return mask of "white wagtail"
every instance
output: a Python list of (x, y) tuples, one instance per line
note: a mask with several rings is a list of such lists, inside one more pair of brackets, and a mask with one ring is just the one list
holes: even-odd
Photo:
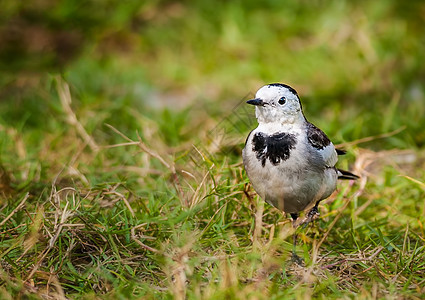
[(310, 208), (303, 223), (307, 223), (313, 220), (318, 214), (318, 205), (320, 201), (330, 196), (336, 188), (337, 179), (357, 179), (358, 175), (335, 168), (339, 153), (344, 155), (345, 151), (336, 149), (333, 144), (323, 131), (307, 121), (303, 113), (301, 103), (297, 93), (293, 88), (284, 84), (274, 83), (262, 87), (257, 92), (255, 98), (246, 102), (256, 106), (255, 112), (259, 125), (248, 135), (243, 152), (243, 161), (248, 176), (255, 190), (263, 200), (275, 207), (291, 215), (295, 227), (300, 212)]

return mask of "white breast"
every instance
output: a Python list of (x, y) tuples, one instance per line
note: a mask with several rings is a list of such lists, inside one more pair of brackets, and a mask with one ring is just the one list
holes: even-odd
[[(243, 150), (243, 159), (245, 168), (248, 176), (254, 188), (261, 198), (270, 204), (288, 213), (294, 213), (299, 212), (305, 209), (310, 205), (329, 196), (336, 188), (337, 175), (334, 166), (336, 162), (335, 158), (332, 153), (336, 150), (327, 147), (319, 152), (311, 147), (307, 141), (306, 133), (302, 126), (295, 124), (277, 124), (268, 123), (264, 124), (260, 124), (256, 129), (252, 131), (247, 140), (246, 146)], [(297, 144), (291, 149), (289, 158), (274, 166), (268, 159), (263, 167), (261, 160), (257, 159), (256, 154), (253, 150), (253, 138), (257, 132), (261, 132), (270, 135), (275, 133), (284, 132), (296, 135)]]

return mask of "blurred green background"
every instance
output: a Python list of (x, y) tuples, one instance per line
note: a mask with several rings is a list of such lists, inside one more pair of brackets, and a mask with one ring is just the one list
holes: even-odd
[(126, 105), (138, 108), (181, 109), (195, 103), (202, 103), (210, 116), (227, 111), (267, 82), (282, 82), (295, 86), (304, 101), (307, 115), (314, 121), (325, 119), (320, 126), (346, 122), (344, 138), (353, 139), (390, 131), (406, 125), (407, 129), (387, 146), (409, 147), (422, 146), (425, 141), (421, 120), (424, 114), (425, 36), (423, 32), (425, 7), (422, 1), (152, 1), (58, 1), (41, 0), (28, 2), (14, 1), (3, 1), (0, 23), (1, 115), (3, 123), (27, 127), (43, 125), (48, 127), (52, 121), (45, 122), (56, 115), (53, 95), (48, 95), (51, 88), (50, 74), (62, 74), (71, 87), (81, 110), (89, 107), (95, 112), (99, 105), (108, 112)]
[[(107, 294), (113, 299), (135, 296), (198, 299), (248, 299), (266, 299), (324, 297), (418, 297), (424, 295), (425, 221), (424, 191), (425, 173), (425, 2), (396, 0), (366, 1), (198, 1), (38, 0), (28, 1), (0, 0), (0, 298), (11, 298), (20, 295), (43, 298), (44, 292), (70, 295)], [(241, 151), (246, 136), (256, 125), (253, 109), (243, 104), (262, 86), (273, 81), (292, 85), (300, 95), (307, 118), (325, 131), (335, 143), (363, 142), (344, 146), (349, 152), (339, 165), (360, 172), (366, 186), (342, 184), (339, 190), (322, 208), (322, 218), (302, 237), (308, 274), (303, 277), (285, 265), (292, 246), (285, 232), (287, 223), (283, 215), (266, 205), (263, 220), (262, 236), (255, 236), (255, 215), (259, 208), (241, 165)], [(106, 123), (137, 142), (139, 137), (158, 157), (141, 148), (120, 145), (113, 148), (107, 146), (128, 142)], [(186, 275), (191, 285), (177, 286), (175, 274)], [(58, 227), (58, 221), (67, 209), (74, 212), (64, 219), (71, 227)], [(325, 233), (326, 237), (316, 258), (312, 250)], [(69, 84), (70, 97), (59, 96)], [(88, 138), (72, 119), (73, 113)], [(140, 241), (156, 250), (141, 247)], [(340, 214), (346, 199), (351, 200)], [(25, 209), (17, 205), (23, 198)]]

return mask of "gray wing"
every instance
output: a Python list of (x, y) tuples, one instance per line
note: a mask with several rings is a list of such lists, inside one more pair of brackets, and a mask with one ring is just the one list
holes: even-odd
[(333, 144), (323, 131), (318, 128), (311, 123), (307, 122), (307, 135), (308, 141), (311, 146), (316, 149), (317, 153), (322, 157), (326, 167), (334, 167), (338, 159), (337, 153)]

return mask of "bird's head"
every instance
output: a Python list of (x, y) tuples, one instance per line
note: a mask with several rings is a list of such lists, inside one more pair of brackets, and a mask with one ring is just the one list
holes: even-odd
[(254, 99), (247, 101), (247, 103), (256, 106), (256, 116), (259, 123), (290, 123), (303, 122), (305, 119), (303, 115), (300, 101), (297, 92), (291, 87), (287, 85), (278, 83), (273, 83), (261, 87), (257, 92)]

